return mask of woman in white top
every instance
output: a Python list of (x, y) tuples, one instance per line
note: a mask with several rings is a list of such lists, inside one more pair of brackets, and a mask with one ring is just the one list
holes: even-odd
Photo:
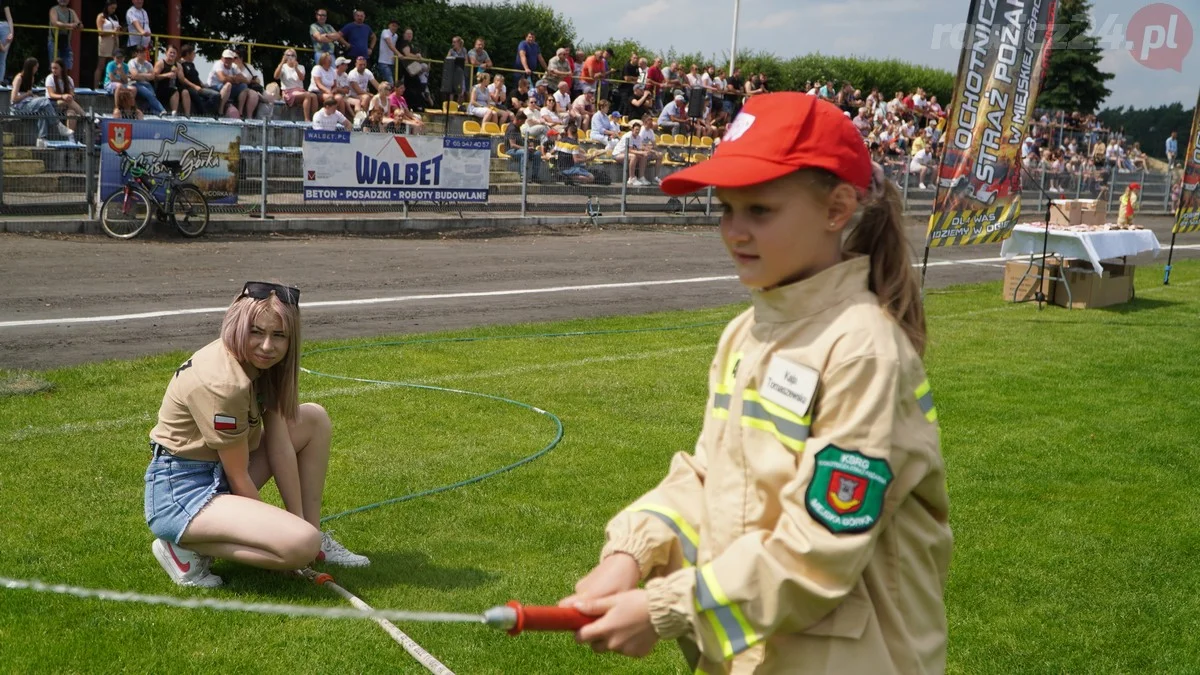
[(478, 73), (477, 84), (472, 88), (467, 110), (468, 114), (480, 118), (481, 124), (497, 121), (497, 112), (490, 107), (491, 99), (488, 88), (488, 73)]
[(339, 109), (344, 108), (343, 96), (336, 92), (337, 74), (333, 67), (332, 56), (328, 53), (322, 53), (312, 71), (309, 89), (320, 101), (323, 105), (326, 100), (335, 100), (335, 107)]
[(489, 107), (496, 113), (499, 123), (512, 122), (513, 118), (513, 114), (507, 109), (507, 89), (504, 83), (504, 78), (501, 74), (496, 74), (493, 79), (492, 84), (488, 85), (487, 89), (489, 96)]
[(51, 65), (51, 74), (45, 79), (46, 96), (53, 101), (60, 114), (66, 115), (66, 126), (70, 131), (69, 137), (74, 134), (79, 117), (83, 115), (84, 111), (74, 97), (75, 85), (72, 78), (66, 74), (65, 62), (61, 59), (55, 59)]
[(297, 61), (297, 54), (294, 49), (286, 49), (282, 59), (275, 69), (274, 76), (280, 85), (281, 94), (285, 103), (289, 108), (294, 107), (297, 103), (301, 105), (305, 121), (311, 121), (313, 110), (317, 102), (317, 95), (304, 89), (305, 67)]
[(547, 97), (545, 105), (540, 110), (542, 122), (548, 126), (561, 132), (564, 124), (564, 119), (557, 113), (557, 105), (552, 97)]
[(527, 106), (524, 110), (526, 117), (526, 122), (522, 125), (521, 130), (525, 136), (534, 137), (540, 146), (544, 141), (549, 131), (548, 126), (543, 123), (541, 112), (532, 95), (527, 101)]

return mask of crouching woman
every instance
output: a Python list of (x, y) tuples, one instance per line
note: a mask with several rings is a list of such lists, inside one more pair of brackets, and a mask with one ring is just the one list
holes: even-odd
[[(262, 568), (284, 570), (301, 568), (316, 560), (349, 566), (365, 566), (370, 560), (347, 550), (320, 529), (320, 511), (330, 449), (331, 423), (325, 409), (314, 403), (297, 403), (300, 341), (299, 289), (270, 283), (248, 282), (226, 312), (219, 337), (195, 353), (174, 371), (162, 402), (157, 424), (150, 433), (152, 458), (145, 475), (145, 518), (155, 538), (151, 552), (174, 582), (183, 586), (216, 587), (223, 581), (209, 570), (213, 557)], [(264, 503), (258, 490), (273, 477), (286, 509)]]

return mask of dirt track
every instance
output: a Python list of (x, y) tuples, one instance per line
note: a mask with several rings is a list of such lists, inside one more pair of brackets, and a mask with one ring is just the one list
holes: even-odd
[[(66, 237), (0, 235), (0, 322), (103, 316), (225, 306), (246, 279), (281, 279), (303, 287), (303, 301), (333, 301), (432, 294), (468, 293), (732, 275), (732, 267), (714, 230), (706, 228), (666, 230), (580, 228), (532, 229), (515, 234), (469, 233), (446, 237), (230, 237), (192, 241), (117, 241), (91, 236)], [(305, 339), (319, 339), (400, 334), (477, 326), (706, 307), (742, 301), (747, 295), (734, 280), (660, 286), (593, 289), (543, 294), (409, 300), (305, 309)], [(198, 347), (216, 335), (220, 312), (84, 323), (0, 326), (0, 368), (42, 369)], [(999, 261), (931, 266), (927, 283), (930, 287), (1001, 278)], [(999, 257), (999, 245), (934, 251), (930, 261), (958, 261)], [(1170, 241), (1168, 218), (1146, 219), (1164, 246)], [(914, 224), (909, 234), (918, 253), (923, 245), (924, 226)], [(1177, 259), (1200, 258), (1200, 248), (1176, 251)], [(1200, 245), (1200, 235), (1180, 236), (1179, 245)]]

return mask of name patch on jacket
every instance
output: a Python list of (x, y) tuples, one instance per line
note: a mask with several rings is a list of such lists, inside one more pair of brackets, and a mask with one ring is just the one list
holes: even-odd
[(819, 374), (815, 369), (801, 365), (779, 356), (774, 356), (769, 363), (764, 381), (759, 390), (760, 395), (765, 399), (782, 407), (802, 417), (808, 414), (818, 384)]
[(868, 457), (855, 450), (844, 450), (831, 444), (815, 455), (813, 476), (806, 492), (805, 503), (809, 515), (834, 534), (865, 532), (877, 523), (883, 510), (885, 493), (894, 477), (885, 459)]

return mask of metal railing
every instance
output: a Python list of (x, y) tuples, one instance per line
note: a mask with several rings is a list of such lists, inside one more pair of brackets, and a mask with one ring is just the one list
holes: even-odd
[[(273, 214), (335, 213), (348, 215), (388, 212), (398, 218), (420, 215), (510, 214), (514, 215), (571, 214), (583, 216), (640, 214), (712, 214), (720, 210), (710, 191), (670, 199), (655, 186), (656, 180), (706, 158), (711, 148), (675, 143), (645, 147), (657, 154), (646, 158), (645, 170), (630, 152), (613, 157), (611, 147), (583, 142), (570, 149), (553, 142), (540, 146), (526, 137), (527, 152), (525, 161), (497, 135), (492, 137), (487, 203), (420, 202), (326, 203), (304, 201), (303, 122), (272, 119), (220, 120), (189, 118), (147, 118), (235, 130), (239, 147), (227, 162), (236, 170), (236, 204), (212, 206), (214, 212), (268, 217)], [(0, 216), (20, 214), (94, 214), (99, 200), (101, 146), (109, 141), (99, 135), (103, 116), (90, 108), (81, 118), (49, 117), (42, 123), (34, 116), (0, 113)], [(1043, 195), (1053, 198), (1095, 198), (1105, 194), (1111, 214), (1129, 182), (1142, 184), (1142, 213), (1172, 214), (1172, 191), (1180, 172), (1122, 171), (1116, 168), (1081, 169), (1055, 174), (1038, 170), (1023, 182), (1025, 220), (1038, 220), (1046, 207)], [(887, 166), (890, 177), (901, 187), (908, 214), (919, 217), (931, 213), (935, 185), (927, 177), (923, 190), (907, 159)], [(427, 114), (425, 134), (464, 138), (461, 115)], [(61, 134), (60, 124), (74, 126), (74, 139)]]

